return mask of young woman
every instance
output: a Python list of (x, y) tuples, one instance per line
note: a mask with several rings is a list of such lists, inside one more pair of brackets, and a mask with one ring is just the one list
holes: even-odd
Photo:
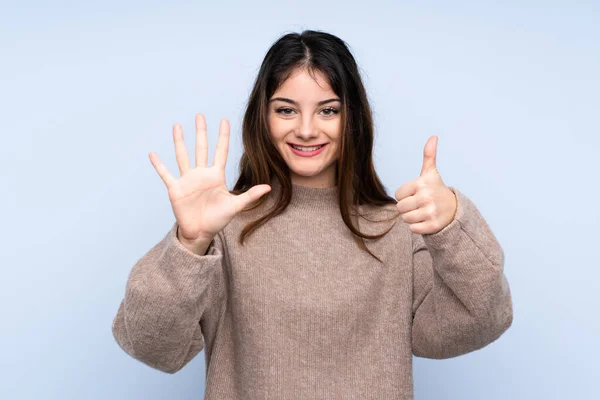
[(228, 150), (229, 124), (222, 119), (213, 166), (207, 166), (207, 137), (204, 116), (196, 115), (196, 164), (192, 167), (185, 149), (181, 127), (175, 124), (173, 133), (180, 178), (173, 177), (153, 152), (150, 160), (167, 187), (176, 221), (168, 233), (133, 266), (112, 329), (116, 341), (130, 356), (158, 370), (174, 374), (205, 348), (207, 400), (242, 399), (401, 399), (413, 398), (412, 355), (437, 359), (455, 357), (481, 348), (497, 339), (512, 323), (512, 300), (505, 275), (503, 250), (474, 203), (456, 188), (445, 186), (435, 165), (437, 137), (432, 136), (425, 146), (422, 175), (398, 188), (393, 199), (387, 195), (375, 171), (372, 158), (373, 125), (371, 112), (354, 58), (342, 40), (324, 32), (306, 31), (281, 37), (266, 54), (250, 97), (243, 122), (243, 153), (240, 164), (240, 175), (233, 190), (228, 190), (224, 174)]

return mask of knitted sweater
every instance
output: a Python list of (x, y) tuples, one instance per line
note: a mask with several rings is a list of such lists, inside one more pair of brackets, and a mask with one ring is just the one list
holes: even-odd
[[(189, 252), (177, 238), (177, 222), (168, 233), (133, 265), (111, 329), (121, 349), (137, 360), (166, 373), (176, 373), (204, 348), (206, 365), (206, 400), (413, 399), (412, 357), (440, 359), (454, 357), (477, 350), (496, 340), (512, 323), (512, 301), (508, 283), (503, 271), (505, 253), (474, 203), (453, 186), (458, 206), (455, 219), (439, 233), (424, 235), (413, 233), (401, 218), (379, 223), (358, 219), (360, 231), (375, 235), (394, 225), (389, 233), (379, 240), (364, 240), (368, 247), (383, 263), (359, 248), (342, 219), (337, 201), (337, 187), (317, 188), (293, 185), (292, 201), (285, 211), (259, 228), (240, 245), (237, 237), (245, 225), (274, 203), (281, 186), (275, 179), (264, 207), (238, 214), (213, 240), (204, 256)], [(382, 206), (359, 206), (372, 219), (384, 219), (398, 212), (393, 204)]]

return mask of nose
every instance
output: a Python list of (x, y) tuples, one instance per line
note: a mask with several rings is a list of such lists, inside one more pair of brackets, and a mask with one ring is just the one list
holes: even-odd
[(313, 120), (312, 115), (303, 115), (300, 122), (300, 126), (297, 132), (297, 136), (307, 142), (311, 140), (311, 138), (316, 137), (317, 135)]

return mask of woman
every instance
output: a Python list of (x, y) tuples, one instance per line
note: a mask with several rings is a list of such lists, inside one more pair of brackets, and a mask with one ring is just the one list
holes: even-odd
[(504, 254), (496, 238), (472, 201), (458, 190), (444, 185), (435, 166), (436, 136), (426, 143), (421, 176), (396, 190), (396, 200), (387, 195), (372, 165), (373, 123), (367, 98), (355, 61), (343, 40), (327, 33), (308, 31), (282, 36), (266, 54), (254, 86), (243, 121), (243, 151), (239, 178), (232, 192), (226, 187), (224, 174), (228, 149), (229, 125), (222, 119), (213, 166), (207, 166), (207, 137), (204, 116), (196, 116), (196, 166), (191, 168), (179, 124), (173, 132), (180, 179), (174, 178), (153, 152), (150, 160), (167, 187), (176, 220), (169, 233), (133, 266), (112, 328), (116, 340), (127, 354), (158, 370), (174, 374), (205, 348), (206, 368), (206, 399), (404, 399), (413, 397), (412, 355), (437, 359), (455, 357), (481, 348), (497, 339), (512, 324), (512, 303), (508, 283), (503, 272)]

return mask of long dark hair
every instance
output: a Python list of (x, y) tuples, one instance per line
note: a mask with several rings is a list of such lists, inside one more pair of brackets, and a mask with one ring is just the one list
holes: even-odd
[[(240, 160), (239, 177), (231, 193), (240, 194), (257, 184), (270, 184), (274, 176), (281, 184), (281, 195), (270, 212), (245, 226), (238, 241), (243, 244), (244, 238), (272, 218), (284, 211), (292, 198), (292, 187), (289, 168), (272, 141), (268, 125), (268, 103), (271, 96), (296, 68), (306, 68), (311, 73), (318, 71), (326, 76), (332, 89), (342, 100), (342, 129), (340, 154), (336, 166), (336, 178), (338, 190), (338, 200), (343, 221), (355, 236), (358, 246), (380, 261), (365, 245), (364, 239), (378, 239), (388, 233), (391, 228), (378, 235), (368, 235), (361, 232), (352, 222), (350, 210), (356, 210), (355, 206), (365, 204), (376, 205), (395, 204), (396, 200), (388, 195), (375, 171), (372, 156), (374, 133), (372, 113), (356, 62), (345, 42), (332, 34), (305, 29), (302, 33), (289, 33), (279, 38), (268, 51), (264, 58), (249, 98), (242, 125), (243, 153)], [(268, 193), (244, 211), (258, 207), (266, 201)]]

